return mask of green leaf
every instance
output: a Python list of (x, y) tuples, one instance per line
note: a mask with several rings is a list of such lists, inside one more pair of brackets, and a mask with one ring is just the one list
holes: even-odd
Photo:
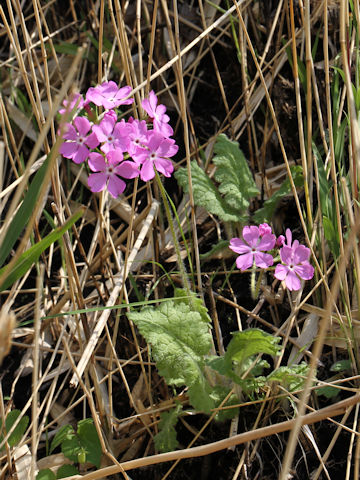
[(189, 389), (189, 398), (194, 408), (209, 413), (214, 403), (210, 396), (211, 388), (204, 375), (204, 356), (208, 354), (211, 347), (211, 337), (208, 324), (204, 322), (199, 312), (191, 310), (189, 304), (181, 302), (176, 304), (172, 301), (168, 301), (155, 308), (147, 307), (139, 312), (130, 312), (127, 317), (137, 325), (140, 332), (152, 348), (152, 356), (156, 362), (157, 368), (168, 384), (178, 386), (186, 385)]
[(350, 360), (348, 359), (343, 359), (345, 360), (340, 360), (336, 362), (330, 367), (330, 371), (334, 372), (338, 372), (351, 371), (352, 365)]
[(54, 437), (51, 443), (50, 450), (50, 454), (54, 451), (57, 446), (61, 445), (64, 440), (74, 438), (75, 434), (73, 427), (70, 425), (63, 425), (59, 430)]
[(73, 437), (67, 438), (64, 439), (61, 444), (61, 450), (65, 457), (69, 459), (74, 462), (78, 463), (78, 458), (79, 454), (82, 454), (84, 449), (83, 448), (78, 437), (79, 436), (74, 435)]
[(85, 449), (86, 453), (86, 461), (92, 463), (98, 468), (100, 468), (100, 464), (102, 452), (101, 444), (95, 427), (92, 419), (85, 419), (78, 422), (78, 428), (77, 433), (80, 440), (81, 446)]
[(178, 419), (182, 407), (179, 403), (176, 408), (173, 409), (168, 412), (162, 412), (160, 415), (159, 429), (159, 433), (155, 435), (154, 440), (156, 449), (162, 452), (166, 452), (175, 450), (178, 445), (178, 442), (176, 436), (176, 431), (174, 427), (177, 423)]
[[(11, 434), (8, 440), (9, 447), (15, 447), (21, 440), (25, 432), (29, 422), (29, 416), (24, 415), (20, 420), (14, 430)], [(22, 412), (17, 409), (10, 411), (6, 418), (5, 423), (5, 427), (6, 433), (8, 433), (17, 420), (21, 413)], [(5, 436), (2, 433), (0, 436), (0, 443), (2, 443)], [(3, 423), (1, 418), (0, 421), (0, 432), (2, 429)]]
[[(215, 415), (215, 420), (220, 421), (220, 422), (234, 418), (239, 412), (239, 407), (229, 408), (225, 408), (233, 405), (237, 405), (239, 402), (237, 395), (233, 393), (222, 407)], [(223, 401), (228, 395), (230, 391), (230, 388), (219, 385), (216, 385), (213, 390), (211, 395), (215, 402), (214, 408), (218, 408)]]
[[(291, 192), (290, 180), (287, 178), (282, 184), (278, 191), (274, 193), (271, 197), (264, 202), (264, 206), (258, 210), (254, 215), (254, 222), (260, 224), (264, 222), (271, 222), (273, 215), (280, 200)], [(302, 167), (298, 165), (290, 167), (294, 183), (296, 187), (300, 187), (303, 183)]]
[(200, 314), (202, 320), (206, 323), (212, 322), (210, 317), (209, 317), (207, 308), (205, 307), (203, 302), (200, 298), (195, 295), (197, 294), (191, 291), (191, 298), (187, 298), (187, 293), (185, 289), (175, 288), (174, 291), (174, 303), (184, 303), (190, 306), (190, 308), (196, 311)]
[(278, 345), (281, 337), (275, 337), (259, 329), (253, 328), (255, 329), (249, 329), (233, 333), (233, 337), (229, 344), (224, 358), (228, 361), (234, 361), (239, 365), (241, 370), (246, 367), (245, 362), (249, 357), (263, 353), (271, 355), (278, 355), (280, 348)]
[(232, 141), (224, 134), (220, 134), (217, 139), (214, 148), (216, 155), (213, 159), (213, 163), (217, 166), (214, 177), (219, 184), (219, 190), (224, 196), (227, 203), (233, 208), (237, 210), (244, 215), (249, 206), (249, 199), (256, 196), (260, 193), (257, 188), (245, 157), (239, 146), (238, 142)]
[(309, 367), (304, 361), (298, 365), (284, 366), (277, 369), (268, 375), (267, 380), (270, 381), (275, 381), (279, 383), (286, 389), (290, 392), (294, 391), (299, 390), (303, 387), (304, 382), (309, 371)]
[(56, 241), (60, 239), (64, 234), (83, 214), (83, 209), (81, 209), (74, 214), (61, 226), (56, 229), (40, 241), (31, 247), (20, 256), (11, 271), (6, 271), (6, 266), (0, 269), (0, 279), (5, 272), (5, 278), (0, 281), (0, 291), (3, 291), (24, 275), (38, 259), (43, 251)]
[(49, 469), (43, 469), (39, 471), (36, 477), (36, 480), (56, 480), (56, 475)]
[(79, 475), (79, 471), (77, 469), (74, 465), (67, 464), (62, 466), (57, 470), (56, 479), (60, 479), (69, 477), (73, 475)]
[(25, 228), (36, 205), (43, 181), (47, 171), (50, 161), (53, 152), (51, 151), (35, 175), (31, 183), (20, 207), (17, 211), (6, 233), (6, 235), (0, 247), (0, 266), (3, 265), (6, 259), (9, 255), (16, 242), (20, 237), (21, 232)]
[[(231, 207), (221, 196), (214, 184), (204, 171), (203, 171), (194, 160), (191, 164), (191, 169), (193, 193), (195, 205), (205, 208), (208, 212), (218, 216), (218, 217), (225, 222), (239, 222), (242, 218), (239, 211), (235, 208)], [(181, 167), (175, 174), (176, 179), (185, 192), (189, 192), (189, 187), (187, 169)]]

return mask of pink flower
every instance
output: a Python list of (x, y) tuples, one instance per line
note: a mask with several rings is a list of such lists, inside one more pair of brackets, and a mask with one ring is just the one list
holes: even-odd
[(157, 105), (158, 99), (153, 90), (149, 94), (149, 98), (144, 99), (142, 102), (142, 106), (149, 116), (153, 121), (154, 131), (161, 133), (165, 137), (169, 137), (173, 135), (173, 130), (168, 123), (170, 119), (166, 113), (166, 108), (163, 104)]
[(272, 233), (272, 229), (271, 228), (267, 223), (264, 223), (259, 225), (259, 232), (260, 236), (264, 236), (266, 234), (270, 234)]
[(276, 238), (274, 234), (266, 233), (261, 237), (261, 236), (258, 226), (245, 226), (243, 229), (242, 234), (244, 241), (238, 238), (231, 239), (229, 248), (241, 255), (236, 260), (236, 264), (239, 269), (243, 271), (251, 267), (255, 260), (255, 265), (260, 268), (267, 268), (273, 265), (273, 256), (263, 252), (271, 250), (274, 248)]
[(92, 149), (96, 147), (99, 143), (96, 137), (93, 133), (87, 136), (87, 135), (91, 128), (91, 125), (88, 119), (84, 117), (76, 117), (73, 121), (76, 128), (70, 124), (66, 124), (67, 130), (62, 137), (68, 141), (63, 143), (58, 151), (66, 158), (72, 159), (75, 163), (79, 164), (86, 160), (90, 153), (89, 148)]
[(116, 123), (116, 118), (111, 114), (105, 114), (102, 120), (99, 125), (93, 125), (93, 131), (96, 136), (98, 140), (103, 145), (99, 148), (106, 154), (110, 151), (117, 149), (119, 149), (123, 152), (127, 151), (129, 143), (127, 128), (125, 121), (123, 120), (120, 122)]
[(285, 281), (287, 287), (290, 291), (295, 290), (299, 290), (301, 287), (301, 279), (306, 280), (313, 278), (314, 272), (314, 268), (309, 264), (310, 249), (303, 245), (299, 245), (298, 239), (292, 243), (292, 234), (290, 229), (286, 229), (286, 233), (287, 243), (280, 250), (280, 256), (282, 263), (277, 265), (275, 269), (275, 276), (278, 280)]
[(79, 93), (72, 93), (69, 100), (65, 99), (64, 100), (62, 104), (64, 108), (59, 109), (59, 113), (63, 115), (66, 111), (71, 112), (75, 107), (76, 105), (77, 109), (81, 109), (84, 105), (84, 100), (81, 94)]
[[(141, 121), (133, 119), (127, 123), (129, 143), (128, 150), (129, 155), (134, 156), (134, 160), (136, 161), (136, 154), (139, 150), (139, 147), (142, 147), (146, 145), (148, 141), (148, 134), (147, 125), (145, 121)], [(140, 153), (143, 151), (141, 149)]]
[(92, 102), (98, 106), (102, 106), (107, 109), (112, 109), (117, 107), (120, 105), (128, 105), (133, 103), (133, 99), (125, 99), (130, 94), (132, 90), (130, 86), (126, 86), (120, 89), (114, 81), (109, 81), (95, 87), (90, 87), (86, 94), (86, 98), (88, 102)]
[(285, 241), (285, 237), (283, 235), (279, 235), (279, 236), (276, 241), (276, 246), (278, 247), (282, 247), (280, 246), (284, 245)]
[(136, 162), (142, 164), (140, 174), (140, 178), (145, 182), (155, 177), (154, 165), (157, 170), (165, 176), (170, 177), (174, 169), (172, 162), (168, 159), (178, 152), (178, 147), (173, 139), (165, 138), (161, 134), (149, 130), (147, 138), (147, 148), (139, 148), (135, 158)]
[(123, 157), (122, 153), (117, 150), (108, 153), (106, 162), (103, 155), (94, 152), (90, 154), (88, 163), (91, 170), (97, 173), (90, 174), (88, 178), (88, 184), (92, 192), (99, 192), (103, 190), (107, 187), (111, 195), (115, 198), (117, 197), (125, 190), (126, 184), (120, 177), (128, 179), (134, 178), (138, 176), (139, 172), (135, 163), (130, 161), (122, 161)]

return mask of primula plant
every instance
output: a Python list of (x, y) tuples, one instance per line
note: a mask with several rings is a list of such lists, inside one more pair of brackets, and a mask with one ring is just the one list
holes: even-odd
[[(107, 189), (112, 197), (117, 198), (126, 189), (126, 180), (138, 177), (145, 182), (155, 178), (155, 169), (166, 177), (170, 177), (174, 169), (171, 158), (179, 151), (174, 139), (170, 138), (173, 134), (165, 106), (158, 103), (158, 99), (153, 91), (142, 102), (142, 108), (148, 116), (147, 121), (135, 119), (131, 116), (126, 120), (121, 117), (120, 106), (133, 104), (133, 100), (130, 96), (132, 92), (131, 87), (127, 86), (119, 88), (113, 80), (94, 87), (90, 87), (84, 97), (78, 93), (74, 94), (70, 100), (65, 100), (59, 114), (74, 112), (75, 116), (71, 123), (66, 123), (63, 136), (64, 142), (60, 148), (60, 152), (64, 157), (73, 160), (77, 165), (86, 161), (91, 172), (88, 178), (88, 186), (92, 192), (99, 192)], [(105, 111), (101, 115), (98, 107), (102, 107)]]
[(287, 288), (291, 291), (301, 289), (301, 280), (309, 280), (313, 278), (314, 272), (313, 266), (309, 263), (310, 253), (310, 249), (300, 244), (298, 240), (292, 241), (292, 233), (290, 229), (286, 229), (286, 244), (283, 234), (277, 238), (272, 232), (271, 227), (266, 223), (259, 226), (244, 226), (242, 233), (242, 239), (236, 238), (231, 239), (229, 248), (240, 255), (236, 260), (236, 264), (239, 269), (243, 271), (251, 268), (254, 275), (256, 267), (262, 269), (266, 270), (274, 264), (274, 256), (269, 252), (274, 251), (274, 247), (280, 248), (279, 253), (281, 262), (276, 266), (274, 275), (279, 280), (284, 282)]

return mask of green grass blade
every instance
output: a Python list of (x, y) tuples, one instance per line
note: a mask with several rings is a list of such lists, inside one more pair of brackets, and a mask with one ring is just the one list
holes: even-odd
[(56, 229), (21, 255), (11, 271), (7, 272), (7, 265), (0, 270), (0, 291), (2, 291), (9, 287), (17, 280), (23, 276), (31, 267), (33, 263), (37, 261), (41, 254), (52, 244), (61, 238), (64, 234), (83, 214), (83, 209), (81, 209), (75, 213), (61, 226)]
[(25, 228), (35, 208), (41, 188), (43, 182), (52, 156), (52, 151), (51, 151), (35, 175), (32, 181), (21, 205), (13, 219), (10, 225), (0, 248), (0, 266), (2, 266), (6, 260), (24, 228)]

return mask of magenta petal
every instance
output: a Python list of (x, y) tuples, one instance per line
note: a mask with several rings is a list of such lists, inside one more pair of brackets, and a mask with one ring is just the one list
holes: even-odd
[(284, 245), (280, 250), (280, 257), (282, 262), (286, 264), (291, 264), (292, 262), (293, 252), (292, 248), (286, 245)]
[(102, 191), (106, 187), (107, 175), (104, 173), (94, 173), (89, 175), (88, 180), (88, 184), (92, 192), (98, 192)]
[(129, 161), (125, 161), (115, 168), (115, 172), (120, 176), (125, 178), (130, 179), (137, 177), (139, 174), (138, 166), (133, 162)]
[(145, 182), (150, 180), (155, 177), (155, 170), (154, 172), (153, 162), (149, 160), (148, 160), (144, 162), (142, 167), (141, 169), (140, 176), (141, 180), (145, 181)]
[(232, 238), (230, 241), (230, 243), (229, 248), (235, 252), (240, 254), (244, 254), (249, 252), (250, 250), (251, 252), (251, 247), (250, 247), (244, 243), (241, 239), (237, 238)]
[(157, 158), (159, 159), (156, 159), (154, 163), (155, 163), (156, 169), (166, 177), (170, 177), (174, 169), (172, 162), (170, 160), (162, 158)]
[(301, 287), (301, 282), (297, 275), (296, 276), (295, 272), (290, 270), (287, 275), (285, 280), (287, 288), (291, 291), (294, 290), (299, 290)]
[(90, 153), (89, 157), (88, 164), (91, 170), (95, 172), (101, 172), (105, 170), (106, 168), (106, 163), (102, 155), (98, 153), (94, 152), (95, 153)]
[(65, 126), (65, 131), (62, 138), (66, 140), (77, 140), (78, 136), (78, 135), (74, 126), (69, 123), (66, 123)]
[(237, 267), (238, 268), (243, 271), (248, 269), (252, 267), (253, 263), (253, 257), (252, 253), (246, 253), (248, 254), (241, 255), (236, 259), (236, 263)]
[(87, 146), (91, 149), (92, 149), (96, 148), (99, 144), (99, 141), (95, 133), (91, 133), (87, 138), (85, 142)]
[(72, 159), (75, 163), (79, 164), (85, 161), (87, 158), (89, 154), (89, 151), (87, 147), (83, 145), (78, 148), (77, 152), (73, 155)]
[(257, 267), (266, 269), (267, 268), (270, 266), (272, 266), (274, 261), (273, 257), (269, 254), (261, 252), (255, 252), (254, 255), (255, 259), (255, 263)]
[(308, 260), (310, 256), (310, 249), (306, 247), (303, 245), (299, 245), (295, 250), (293, 246), (294, 252), (294, 264), (299, 264)]
[(76, 143), (74, 142), (64, 142), (60, 147), (59, 152), (66, 158), (72, 158), (78, 147)]
[(314, 272), (314, 267), (307, 262), (305, 262), (301, 265), (295, 265), (294, 270), (298, 276), (305, 280), (309, 280), (313, 278)]
[(280, 264), (278, 264), (275, 269), (275, 271), (274, 275), (278, 280), (283, 281), (286, 277), (288, 273), (289, 269), (287, 266)]
[(121, 150), (119, 149), (116, 149), (109, 151), (106, 156), (110, 164), (115, 165), (119, 163), (123, 160), (123, 154)]
[(86, 117), (76, 117), (73, 121), (77, 129), (81, 136), (85, 136), (89, 131), (91, 129), (91, 125), (89, 121)]
[(257, 226), (245, 226), (242, 233), (244, 239), (250, 246), (256, 248), (259, 237), (259, 231)]
[(164, 123), (157, 120), (154, 120), (154, 130), (166, 137), (168, 137), (172, 136), (174, 132), (173, 131), (172, 127), (167, 123)]
[(116, 198), (125, 190), (126, 184), (125, 182), (115, 175), (112, 175), (109, 179), (108, 185), (107, 187), (110, 194), (115, 198)]
[(287, 245), (291, 247), (292, 243), (292, 233), (290, 229), (286, 229), (286, 235)]
[(258, 250), (265, 251), (271, 250), (274, 248), (276, 240), (276, 236), (273, 234), (266, 233), (261, 239), (261, 240), (258, 246), (257, 247)]

